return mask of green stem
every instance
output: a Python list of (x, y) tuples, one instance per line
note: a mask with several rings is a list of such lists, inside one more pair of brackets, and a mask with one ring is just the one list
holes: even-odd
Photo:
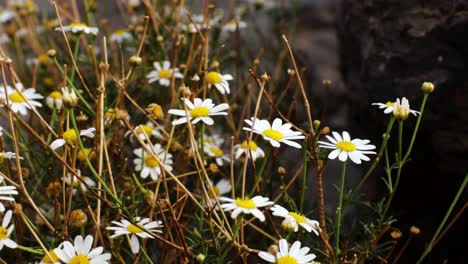
[(427, 100), (429, 94), (425, 94), (423, 98), (422, 105), (421, 103), (420, 113), (417, 120), (410, 143), (410, 144), (404, 157), (403, 160), (404, 162), (408, 158), (412, 150), (417, 134), (420, 124), (425, 107)]
[[(79, 37), (75, 37), (76, 42), (74, 47), (73, 58), (74, 58), (77, 63), (78, 61), (78, 56), (80, 40)], [(71, 70), (70, 78), (73, 83), (75, 75), (76, 71), (76, 68), (74, 67), (72, 67), (72, 72)]]
[(19, 245), (17, 245), (17, 248), (23, 251), (24, 251), (35, 254), (39, 255), (43, 255), (45, 254), (42, 250), (38, 250), (33, 248), (28, 247)]
[[(271, 151), (272, 146), (269, 146), (266, 152), (261, 165), (257, 173), (255, 178), (255, 182), (249, 194), (249, 197), (252, 197), (255, 192), (258, 185), (262, 176), (264, 168), (265, 168), (269, 155)], [(244, 161), (247, 162), (247, 159)]]
[[(94, 168), (89, 159), (87, 155), (83, 155), (87, 164), (95, 179), (99, 181), (102, 185), (105, 190), (115, 201), (120, 208), (122, 204), (122, 203), (118, 198), (110, 189), (105, 182), (102, 177), (99, 176), (99, 175)], [(77, 141), (80, 149), (84, 154), (84, 147), (83, 143), (79, 134), (80, 129), (79, 131), (75, 118), (74, 109), (72, 108), (68, 110), (70, 110), (70, 117), (72, 124), (73, 127), (77, 135)]]
[(390, 207), (390, 205), (394, 197), (399, 184), (402, 169), (404, 165), (405, 161), (401, 159), (402, 155), (402, 151), (403, 125), (403, 121), (399, 120), (398, 139), (398, 152), (396, 156), (397, 160), (398, 167), (396, 176), (395, 183), (391, 189), (390, 196), (385, 205), (384, 210), (382, 215), (385, 216), (387, 213)]
[(368, 178), (372, 173), (379, 163), (382, 156), (387, 145), (388, 139), (391, 137), (389, 136), (394, 124), (395, 118), (392, 116), (387, 126), (386, 132), (385, 133), (378, 153), (371, 166), (365, 175), (351, 193), (351, 199), (353, 199), (355, 194), (357, 193)]
[(455, 206), (462, 194), (465, 190), (465, 188), (468, 182), (468, 174), (466, 174), (463, 182), (453, 200), (443, 219), (431, 240), (425, 249), (423, 253), (416, 263), (416, 264), (420, 264), (432, 249), (434, 243), (438, 237), (448, 218), (453, 210)]
[(204, 149), (204, 135), (205, 125), (202, 121), (200, 134), (199, 138), (200, 136), (200, 152), (201, 158), (203, 163), (202, 166), (206, 166), (204, 165), (205, 159), (204, 154), (205, 156)]
[(342, 165), (342, 169), (341, 173), (340, 182), (339, 197), (337, 211), (337, 215), (336, 226), (335, 231), (336, 229), (335, 242), (335, 253), (338, 257), (339, 253), (339, 249), (340, 231), (341, 226), (342, 210), (343, 198), (345, 181), (346, 169), (346, 161), (344, 161)]

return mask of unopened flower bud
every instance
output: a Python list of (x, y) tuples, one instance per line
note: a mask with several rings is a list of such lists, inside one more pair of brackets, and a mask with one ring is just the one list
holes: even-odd
[(284, 230), (288, 232), (296, 232), (298, 229), (298, 224), (293, 217), (286, 217), (283, 221), (281, 225)]
[(194, 74), (191, 80), (195, 82), (196, 82), (200, 81), (200, 77), (196, 74)]
[(433, 92), (435, 88), (434, 84), (431, 82), (424, 82), (421, 87), (421, 89), (424, 93), (428, 94)]
[(419, 235), (421, 232), (420, 228), (419, 228), (415, 226), (411, 226), (410, 228), (410, 232), (415, 235)]
[(291, 76), (295, 75), (295, 70), (293, 69), (287, 69), (287, 74)]
[(164, 117), (164, 113), (162, 107), (158, 104), (154, 103), (150, 103), (146, 109), (146, 110), (151, 116), (152, 117), (156, 119), (163, 119)]
[(400, 239), (402, 237), (402, 233), (399, 231), (392, 231), (390, 234), (391, 237), (396, 240)]
[(267, 252), (271, 254), (276, 255), (277, 252), (279, 252), (279, 249), (277, 245), (270, 245), (267, 250)]
[(50, 183), (49, 184), (46, 189), (46, 195), (49, 197), (51, 197), (59, 194), (61, 189), (61, 185), (58, 181), (54, 181)]
[(200, 253), (197, 255), (196, 255), (195, 259), (197, 262), (198, 263), (203, 263), (206, 258), (206, 256), (204, 254)]
[(54, 58), (56, 55), (56, 50), (54, 49), (50, 49), (47, 51), (47, 55), (51, 58)]
[(219, 172), (219, 167), (214, 163), (210, 163), (209, 166), (210, 170), (212, 173), (216, 173)]
[(63, 104), (68, 108), (72, 108), (76, 106), (78, 102), (78, 98), (74, 90), (68, 91), (70, 90), (66, 87), (61, 87), (63, 99)]
[(324, 135), (328, 135), (330, 133), (330, 129), (327, 125), (325, 128), (324, 126), (320, 132), (320, 134)]
[(86, 213), (82, 210), (80, 209), (76, 209), (71, 212), (69, 218), (69, 225), (71, 226), (78, 227), (82, 227), (86, 225), (88, 219)]
[(319, 120), (314, 120), (313, 122), (313, 126), (315, 130), (318, 129), (321, 123), (321, 121)]
[(134, 55), (135, 56), (131, 56), (129, 60), (130, 64), (133, 66), (137, 66), (141, 65), (142, 61), (142, 58), (138, 56)]
[(331, 86), (332, 85), (332, 81), (330, 80), (323, 80), (322, 83), (324, 86)]
[(267, 82), (270, 78), (270, 76), (266, 73), (264, 73), (260, 78), (263, 83)]
[(283, 175), (287, 174), (286, 173), (286, 171), (284, 167), (280, 166), (279, 166), (277, 170), (278, 174)]
[(152, 205), (155, 201), (155, 196), (154, 192), (153, 192), (149, 190), (145, 193), (145, 200), (148, 205)]

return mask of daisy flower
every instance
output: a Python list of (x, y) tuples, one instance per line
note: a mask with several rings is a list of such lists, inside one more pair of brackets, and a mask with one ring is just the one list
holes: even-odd
[(63, 99), (62, 93), (58, 91), (52, 91), (46, 98), (46, 104), (49, 108), (54, 109), (54, 108), (59, 110), (62, 108), (63, 104), (62, 97)]
[(373, 145), (367, 144), (371, 141), (367, 140), (355, 139), (351, 140), (349, 133), (343, 130), (342, 136), (336, 132), (332, 132), (333, 137), (326, 135), (326, 138), (331, 142), (318, 141), (320, 147), (322, 148), (333, 149), (328, 156), (329, 159), (335, 159), (338, 157), (340, 161), (345, 162), (349, 157), (355, 164), (361, 164), (361, 160), (367, 161), (371, 160), (364, 154), (377, 154), (373, 151), (369, 151), (377, 148)]
[(136, 171), (141, 171), (140, 175), (142, 179), (146, 179), (150, 175), (152, 180), (157, 180), (161, 174), (161, 168), (159, 162), (164, 162), (164, 166), (167, 170), (172, 171), (172, 165), (173, 163), (172, 158), (172, 154), (166, 152), (164, 148), (159, 144), (155, 144), (152, 149), (150, 145), (147, 145), (147, 147), (151, 148), (153, 152), (158, 158), (154, 157), (152, 153), (148, 153), (144, 148), (139, 148), (134, 150), (133, 153), (138, 157), (134, 161)]
[(237, 31), (237, 29), (241, 30), (247, 27), (247, 23), (238, 19), (232, 19), (226, 24), (222, 27), (222, 31), (227, 32), (233, 33)]
[(4, 24), (4, 23), (8, 22), (14, 18), (15, 16), (15, 12), (7, 9), (5, 9), (0, 11), (0, 23)]
[(140, 246), (139, 241), (137, 237), (144, 238), (154, 238), (152, 235), (145, 231), (161, 233), (163, 232), (159, 229), (163, 226), (161, 221), (152, 221), (148, 218), (141, 219), (141, 217), (136, 217), (135, 220), (136, 224), (132, 224), (132, 223), (125, 219), (118, 221), (111, 221), (115, 226), (106, 227), (106, 229), (114, 231), (114, 234), (109, 238), (114, 238), (123, 235), (130, 235), (131, 233), (130, 244), (131, 250), (133, 254), (137, 254), (140, 250)]
[[(16, 200), (14, 198), (9, 196), (10, 195), (17, 195), (18, 193), (15, 186), (11, 186), (5, 185), (4, 186), (0, 186), (0, 201), (14, 201)], [(5, 211), (5, 207), (2, 202), (0, 202), (0, 212), (4, 212)], [(0, 185), (4, 180), (4, 179), (1, 175), (0, 178)]]
[(416, 116), (420, 112), (413, 110), (409, 109), (409, 105), (408, 100), (404, 97), (403, 97), (400, 104), (400, 100), (399, 98), (394, 102), (389, 101), (385, 103), (372, 103), (372, 105), (375, 105), (379, 107), (379, 109), (383, 109), (384, 113), (387, 114), (394, 113), (395, 109), (395, 106), (397, 102), (400, 108), (404, 101), (405, 107), (407, 104), (408, 109), (410, 113)]
[(290, 249), (286, 240), (287, 239), (280, 239), (279, 242), (279, 251), (274, 255), (270, 253), (262, 251), (258, 253), (259, 257), (271, 263), (284, 264), (307, 264), (312, 262), (316, 258), (316, 254), (307, 254), (311, 249), (307, 247), (301, 247), (301, 242), (299, 241), (294, 242)]
[(224, 211), (233, 211), (231, 214), (231, 218), (235, 219), (240, 213), (247, 214), (252, 214), (262, 222), (265, 221), (265, 217), (262, 211), (257, 208), (268, 206), (274, 204), (268, 197), (256, 196), (252, 198), (244, 197), (246, 198), (239, 198), (233, 199), (225, 197), (220, 197), (219, 200), (226, 203), (222, 204), (221, 207)]
[(121, 44), (132, 39), (132, 36), (128, 30), (124, 28), (120, 28), (122, 29), (117, 29), (117, 30), (113, 32), (110, 38), (111, 42), (115, 42), (116, 43)]
[(14, 213), (10, 210), (5, 213), (5, 214), (2, 221), (2, 226), (0, 226), (0, 250), (2, 250), (4, 246), (14, 249), (15, 248), (17, 248), (17, 243), (10, 238), (12, 232), (14, 228), (14, 224), (8, 226), (12, 217), (12, 213)]
[(216, 158), (215, 159), (215, 160), (218, 166), (222, 166), (224, 165), (224, 161), (229, 162), (230, 162), (230, 160), (229, 155), (224, 153), (224, 151), (220, 148), (221, 147), (214, 144), (206, 143), (205, 143), (203, 148), (205, 153), (210, 157)]
[(63, 102), (66, 107), (73, 107), (77, 105), (79, 99), (76, 94), (74, 90), (69, 91), (68, 87), (63, 87), (61, 88), (62, 92)]
[[(50, 145), (51, 149), (55, 150), (56, 149), (60, 147), (61, 147), (67, 143), (71, 144), (75, 144), (77, 141), (77, 134), (74, 128), (70, 129), (69, 129), (63, 133), (62, 138), (57, 139), (53, 141)], [(94, 138), (94, 134), (95, 128), (92, 127), (84, 130), (81, 130), (79, 134), (80, 136), (84, 136), (90, 138)]]
[(398, 97), (394, 105), (393, 112), (394, 117), (401, 120), (406, 120), (411, 112), (414, 116), (418, 116), (416, 115), (421, 113), (420, 112), (413, 110), (410, 109), (409, 101), (404, 97), (400, 100)]
[(13, 112), (18, 113), (24, 116), (27, 115), (27, 109), (31, 109), (31, 107), (41, 107), (42, 103), (34, 100), (40, 99), (44, 99), (42, 95), (37, 93), (36, 92), (35, 88), (31, 88), (25, 89), (21, 83), (16, 83), (17, 90), (7, 84), (6, 89), (6, 95), (5, 90), (3, 85), (0, 85), (0, 97), (6, 104), (6, 97), (8, 97), (10, 107)]
[(206, 73), (204, 77), (204, 81), (208, 86), (210, 88), (214, 85), (218, 91), (222, 94), (229, 94), (230, 90), (228, 81), (233, 80), (233, 79), (232, 75), (228, 74), (223, 75), (219, 73), (214, 71), (209, 71), (211, 72)]
[(171, 81), (173, 77), (176, 78), (183, 78), (183, 75), (180, 73), (178, 68), (171, 68), (171, 63), (168, 61), (162, 61), (162, 67), (160, 62), (154, 62), (153, 65), (155, 69), (155, 70), (150, 72), (146, 77), (147, 77), (149, 83), (153, 83), (154, 82), (159, 81), (159, 84), (163, 86), (169, 86)]
[[(146, 135), (147, 136), (149, 137), (154, 136), (157, 138), (162, 138), (162, 134), (160, 132), (160, 128), (155, 127), (153, 123), (152, 122), (148, 122), (145, 124), (141, 124), (135, 127), (134, 130), (134, 131), (141, 140), (146, 140)], [(125, 134), (127, 135), (131, 134), (131, 138), (134, 134), (130, 131), (129, 131)]]
[[(87, 190), (87, 186), (92, 187), (96, 186), (96, 183), (90, 177), (82, 176), (81, 175), (81, 171), (77, 169), (77, 176), (74, 175), (70, 173), (67, 174), (63, 179), (67, 185), (72, 186), (73, 186), (73, 194), (76, 194), (78, 188), (82, 189), (85, 193)], [(76, 178), (79, 177), (80, 179)]]
[(317, 236), (321, 230), (318, 222), (314, 220), (307, 219), (303, 214), (296, 212), (291, 212), (279, 205), (275, 204), (275, 205), (269, 209), (271, 210), (273, 215), (285, 218), (282, 224), (283, 227), (287, 226), (289, 227), (294, 226), (293, 231), (296, 232), (298, 231), (298, 224), (309, 232), (313, 231)]
[(235, 159), (239, 159), (242, 154), (246, 155), (250, 152), (252, 160), (254, 161), (258, 158), (263, 158), (265, 155), (264, 151), (259, 147), (258, 146), (255, 141), (252, 140), (248, 143), (246, 139), (245, 141), (244, 141), (240, 144), (236, 144), (234, 147), (234, 155)]
[[(71, 24), (67, 26), (63, 26), (63, 33), (64, 32), (71, 32), (74, 34), (81, 34), (81, 33), (97, 35), (97, 34), (99, 30), (97, 27), (90, 27), (88, 26), (84, 23), (71, 23)], [(56, 26), (55, 31), (62, 31), (61, 27), (57, 27)]]
[[(216, 204), (215, 197), (219, 199), (221, 196), (230, 192), (232, 188), (230, 181), (225, 179), (222, 179), (215, 184), (217, 185), (213, 185), (213, 184), (210, 180), (210, 190), (207, 190), (209, 196), (212, 203), (212, 204)], [(213, 192), (215, 195), (217, 196), (213, 196)]]
[(221, 112), (224, 110), (228, 109), (229, 105), (225, 103), (215, 106), (210, 98), (203, 100), (199, 98), (195, 98), (193, 104), (189, 99), (181, 98), (187, 107), (187, 111), (184, 110), (174, 109), (169, 110), (168, 113), (179, 116), (183, 116), (183, 117), (173, 121), (171, 125), (178, 125), (189, 121), (193, 119), (192, 124), (197, 124), (200, 120), (209, 125), (213, 125), (214, 123), (213, 119), (209, 116), (222, 115), (227, 115), (227, 112)]
[(292, 124), (288, 123), (282, 124), (282, 120), (280, 118), (276, 118), (271, 125), (267, 120), (263, 120), (257, 119), (252, 117), (251, 120), (244, 120), (251, 128), (244, 127), (243, 130), (250, 131), (257, 134), (262, 135), (264, 139), (270, 142), (273, 147), (279, 147), (281, 142), (296, 148), (301, 148), (301, 145), (291, 140), (298, 139), (302, 139), (306, 138), (300, 132), (291, 130)]
[[(5, 158), (6, 159), (13, 159), (17, 158), (16, 155), (16, 153), (12, 152), (0, 152), (0, 162), (3, 162)], [(18, 158), (21, 160), (24, 158), (20, 157)]]
[(61, 247), (55, 249), (55, 253), (62, 262), (70, 264), (80, 263), (99, 264), (107, 264), (111, 258), (111, 253), (106, 253), (102, 254), (104, 250), (102, 246), (92, 249), (93, 239), (92, 235), (88, 235), (83, 239), (82, 235), (77, 235), (74, 240), (74, 244), (68, 241), (62, 243)]

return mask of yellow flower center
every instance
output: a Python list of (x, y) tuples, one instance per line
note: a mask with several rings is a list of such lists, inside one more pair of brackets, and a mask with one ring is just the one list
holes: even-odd
[[(115, 120), (116, 118), (116, 114), (114, 110), (112, 109), (111, 109), (107, 111), (104, 115), (106, 119)], [(138, 128), (137, 129), (138, 131)]]
[(159, 71), (159, 77), (162, 79), (168, 79), (172, 77), (172, 72), (169, 70), (163, 69)]
[(136, 133), (138, 134), (142, 134), (143, 132), (143, 131), (149, 136), (151, 135), (154, 129), (154, 128), (148, 125), (144, 124), (137, 126)]
[(62, 98), (62, 94), (61, 93), (57, 91), (54, 91), (50, 93), (49, 96), (50, 97), (54, 99), (60, 99)]
[(394, 106), (394, 102), (389, 101), (384, 104), (389, 107), (393, 107)]
[(0, 227), (0, 240), (7, 239), (8, 237), (7, 233), (7, 229), (5, 227), (1, 226)]
[(190, 111), (190, 113), (191, 117), (195, 118), (200, 117), (207, 117), (209, 115), (210, 111), (210, 109), (206, 107), (202, 106), (198, 106), (196, 107)]
[(284, 138), (284, 135), (279, 131), (270, 128), (263, 131), (262, 130), (262, 134), (274, 140), (278, 141)]
[(10, 93), (9, 98), (10, 100), (15, 103), (24, 103), (26, 101), (24, 97), (18, 92), (15, 92), (11, 94)]
[(347, 141), (341, 141), (336, 144), (336, 146), (337, 148), (343, 151), (347, 152), (351, 152), (356, 150), (356, 145), (351, 142)]
[(90, 158), (91, 150), (90, 148), (85, 148), (81, 150), (78, 153), (78, 159), (82, 161), (84, 161), (86, 156), (87, 157)]
[(214, 146), (212, 146), (208, 149), (217, 157), (219, 157), (223, 156), (224, 152), (220, 149)]
[(127, 30), (125, 29), (118, 29), (113, 33), (119, 36), (122, 36), (127, 33)]
[(212, 71), (210, 72), (208, 72), (204, 77), (205, 82), (207, 82), (209, 84), (217, 84), (221, 83), (222, 79), (221, 75), (219, 73)]
[(299, 213), (291, 212), (289, 212), (288, 215), (292, 217), (299, 223), (305, 223), (306, 221), (306, 220), (305, 216)]
[[(208, 194), (210, 198), (215, 198), (213, 197), (218, 196), (220, 192), (219, 188), (217, 186), (213, 186), (212, 191), (211, 190)], [(216, 196), (213, 196), (213, 191), (215, 195)]]
[(159, 166), (159, 163), (153, 156), (149, 155), (145, 157), (144, 161), (146, 166), (151, 168), (155, 168), (155, 167)]
[(276, 263), (279, 264), (298, 264), (298, 262), (296, 258), (291, 256), (285, 256), (278, 258)]
[[(59, 262), (59, 259), (57, 255), (55, 254), (54, 250), (51, 250), (48, 252), (49, 254), (48, 256), (47, 253), (42, 260), (43, 263), (52, 263)], [(52, 256), (52, 259), (49, 258), (49, 256), (50, 255), (51, 258)]]
[(74, 28), (78, 28), (87, 27), (87, 25), (83, 23), (72, 23), (71, 22), (70, 27)]
[(77, 139), (77, 134), (75, 130), (74, 129), (70, 129), (66, 131), (63, 134), (63, 139), (67, 141), (71, 141), (75, 142)]
[(256, 207), (256, 206), (255, 202), (247, 197), (248, 198), (241, 199), (243, 198), (238, 198), (235, 200), (235, 204), (239, 207), (247, 209), (255, 209)]
[(254, 141), (250, 141), (248, 145), (247, 141), (245, 141), (239, 146), (243, 149), (249, 149), (253, 151), (256, 151), (257, 149), (257, 145)]
[(38, 56), (38, 58), (39, 62), (43, 65), (47, 65), (47, 64), (51, 63), (51, 61), (50, 57), (46, 54), (42, 54)]
[(130, 232), (134, 234), (139, 233), (145, 232), (141, 229), (141, 228), (135, 225), (131, 224), (127, 226), (126, 229)]
[(68, 261), (69, 264), (89, 264), (90, 262), (87, 256), (83, 254), (80, 254), (76, 256), (71, 259), (69, 263)]

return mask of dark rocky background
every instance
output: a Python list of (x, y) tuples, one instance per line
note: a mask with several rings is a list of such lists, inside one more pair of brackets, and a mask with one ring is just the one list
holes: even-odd
[[(302, 61), (309, 71), (308, 80), (311, 94), (328, 103), (326, 115), (334, 129), (346, 129), (360, 136), (366, 135), (375, 142), (379, 142), (386, 120), (378, 109), (370, 106), (371, 102), (383, 102), (405, 96), (409, 99), (414, 109), (419, 109), (422, 97), (420, 87), (423, 81), (433, 81), (437, 88), (430, 97), (410, 163), (405, 167), (393, 205), (393, 213), (398, 219), (396, 226), (407, 236), (410, 225), (421, 227), (422, 235), (413, 241), (400, 263), (414, 263), (442, 219), (468, 169), (468, 44), (468, 1), (414, 1), (344, 0), (339, 1), (315, 1), (299, 12), (300, 19), (296, 45), (299, 53), (305, 54)], [(468, 218), (466, 212), (426, 259), (426, 263), (465, 263), (468, 255), (466, 248), (468, 231), (466, 225)], [(384, 191), (379, 181), (375, 180), (365, 188), (370, 192)], [(320, 82), (324, 79), (334, 80), (334, 85), (326, 92)], [(458, 209), (468, 200), (466, 190), (456, 209)], [(412, 129), (415, 120), (411, 119), (405, 126)], [(377, 172), (376, 178), (382, 176), (384, 172)]]

